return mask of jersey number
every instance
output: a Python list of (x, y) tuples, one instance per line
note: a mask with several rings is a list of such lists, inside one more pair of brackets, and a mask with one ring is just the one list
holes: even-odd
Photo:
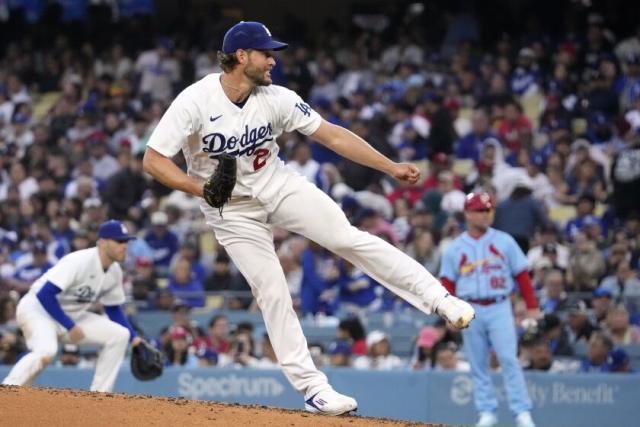
[(260, 148), (255, 151), (255, 157), (253, 163), (254, 171), (256, 171), (262, 168), (266, 163), (266, 162), (270, 155), (270, 150), (264, 148)]
[(492, 289), (501, 289), (505, 288), (505, 277), (494, 276), (490, 278), (490, 285)]

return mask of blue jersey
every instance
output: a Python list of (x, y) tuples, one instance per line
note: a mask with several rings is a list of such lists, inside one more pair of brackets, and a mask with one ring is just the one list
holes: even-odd
[(440, 277), (448, 279), (456, 284), (456, 294), (463, 299), (482, 299), (495, 298), (508, 295), (512, 292), (514, 285), (514, 277), (527, 269), (527, 258), (513, 238), (508, 234), (490, 227), (487, 232), (478, 239), (474, 239), (466, 232), (454, 240), (447, 248), (442, 259)]
[(35, 266), (31, 263), (20, 268), (14, 273), (14, 278), (20, 281), (25, 282), (31, 282), (37, 279), (41, 276), (48, 270), (53, 266), (49, 262), (45, 262), (42, 266)]
[(339, 286), (339, 298), (341, 303), (348, 303), (356, 305), (360, 307), (366, 307), (376, 300), (377, 296), (376, 288), (379, 286), (377, 282), (355, 267), (348, 272), (342, 269), (338, 282)]
[(179, 249), (179, 244), (177, 236), (172, 232), (167, 230), (166, 234), (162, 237), (160, 237), (152, 231), (151, 231), (146, 234), (144, 239), (152, 249), (154, 265), (156, 266), (169, 267), (171, 259)]

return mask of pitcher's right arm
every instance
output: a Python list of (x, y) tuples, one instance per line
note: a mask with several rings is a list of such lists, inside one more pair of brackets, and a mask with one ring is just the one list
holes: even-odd
[(147, 147), (143, 160), (143, 165), (144, 171), (148, 173), (165, 186), (199, 197), (203, 197), (203, 183), (200, 182), (184, 173), (170, 158), (166, 157), (150, 147)]

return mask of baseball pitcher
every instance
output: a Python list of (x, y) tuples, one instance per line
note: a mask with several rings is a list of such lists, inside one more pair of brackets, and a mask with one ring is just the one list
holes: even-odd
[[(143, 163), (145, 171), (167, 186), (202, 198), (201, 209), (215, 234), (249, 284), (263, 314), (267, 330), (279, 362), (292, 386), (305, 396), (305, 409), (334, 416), (357, 409), (356, 400), (335, 392), (328, 383), (326, 376), (315, 367), (289, 294), (286, 280), (274, 250), (272, 229), (274, 225), (302, 235), (344, 258), (427, 314), (437, 312), (458, 327), (466, 327), (475, 315), (470, 305), (450, 295), (433, 276), (415, 261), (384, 241), (350, 225), (342, 210), (324, 193), (280, 160), (276, 140), (281, 133), (296, 130), (310, 137), (344, 157), (389, 174), (399, 180), (415, 183), (420, 175), (414, 164), (392, 162), (348, 130), (328, 123), (293, 91), (272, 84), (271, 71), (275, 64), (274, 51), (285, 49), (287, 44), (274, 40), (266, 27), (262, 23), (242, 21), (225, 33), (219, 60), (223, 72), (207, 75), (181, 92), (167, 110), (149, 139)], [(180, 150), (184, 153), (188, 168), (186, 175), (170, 159)], [(235, 167), (229, 164), (229, 156), (236, 162)]]
[(516, 416), (517, 427), (534, 427), (530, 413), (531, 405), (522, 371), (517, 358), (517, 341), (511, 305), (509, 297), (516, 281), (529, 309), (529, 316), (538, 316), (537, 303), (527, 268), (527, 259), (518, 245), (510, 235), (490, 227), (493, 220), (494, 204), (489, 193), (473, 193), (466, 197), (464, 208), (467, 230), (449, 245), (443, 256), (440, 277), (443, 284), (451, 293), (472, 304), (477, 318), (463, 333), (464, 345), (471, 366), (475, 389), (475, 406), (481, 415), (477, 427), (489, 427), (498, 423), (495, 413), (498, 405), (489, 370), (489, 352), (491, 347), (495, 351), (501, 367), (510, 408)]

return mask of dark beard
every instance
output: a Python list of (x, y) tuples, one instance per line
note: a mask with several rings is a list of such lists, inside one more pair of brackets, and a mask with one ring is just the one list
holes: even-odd
[(257, 86), (269, 86), (272, 82), (268, 80), (265, 80), (263, 76), (264, 76), (265, 70), (261, 70), (256, 67), (252, 65), (250, 65), (245, 68), (244, 73), (246, 77), (250, 79), (253, 84)]

